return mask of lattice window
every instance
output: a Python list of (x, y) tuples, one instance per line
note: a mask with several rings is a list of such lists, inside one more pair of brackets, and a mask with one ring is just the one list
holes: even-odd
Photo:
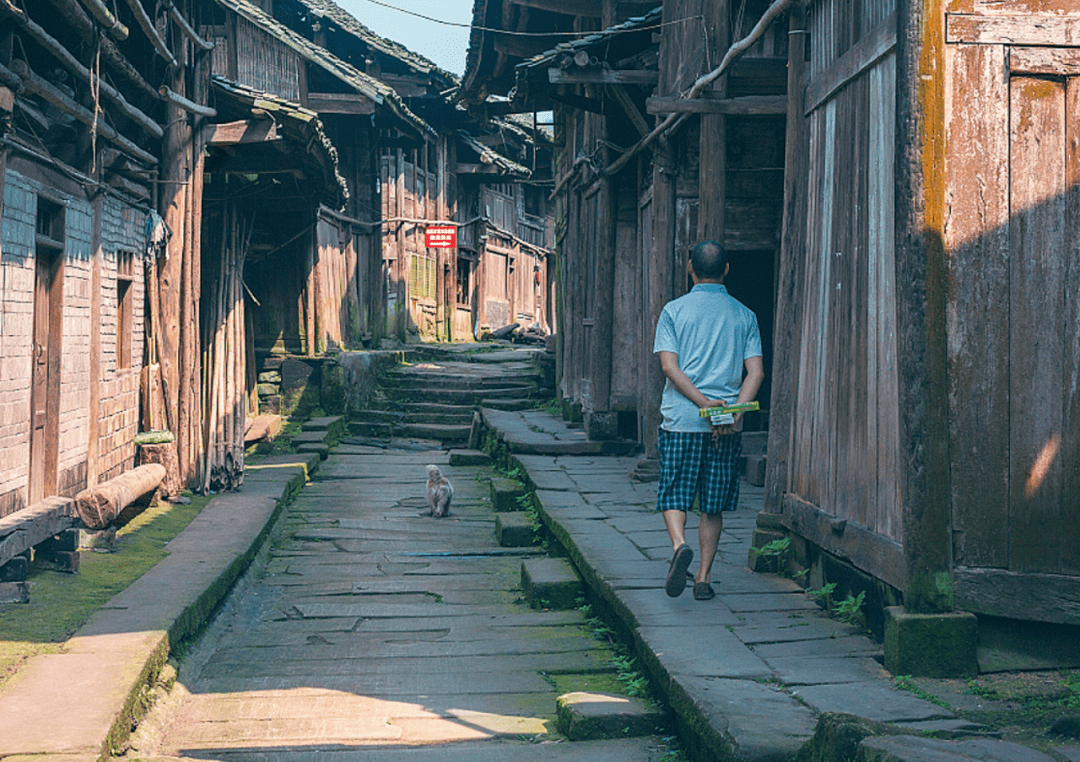
[(410, 292), (413, 299), (423, 299), (436, 300), (436, 259), (419, 254), (412, 254), (409, 280)]

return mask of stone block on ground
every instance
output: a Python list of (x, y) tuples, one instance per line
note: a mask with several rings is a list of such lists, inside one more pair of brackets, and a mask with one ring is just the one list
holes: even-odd
[(393, 431), (393, 424), (388, 422), (382, 421), (355, 420), (348, 423), (348, 430), (350, 434), (363, 437), (382, 439), (390, 439)]
[(410, 423), (402, 425), (402, 430), (406, 436), (427, 439), (438, 440), (442, 442), (468, 442), (472, 426), (464, 425), (442, 424), (433, 423), (429, 424)]
[(540, 558), (523, 560), (521, 570), (522, 586), (525, 591), (526, 597), (532, 605), (550, 609), (561, 610), (574, 608), (584, 593), (583, 585), (569, 561), (557, 558)]
[(746, 464), (745, 475), (748, 483), (754, 486), (763, 487), (765, 482), (766, 465), (767, 461), (765, 456), (751, 455), (746, 457)]
[(25, 582), (27, 578), (29, 566), (28, 559), (24, 556), (19, 555), (12, 559), (0, 567), (0, 583), (15, 582)]
[(777, 573), (779, 569), (779, 557), (771, 555), (764, 555), (760, 551), (772, 542), (783, 539), (787, 536), (783, 531), (759, 527), (754, 527), (750, 548), (748, 552), (748, 566), (752, 571), (760, 573)]
[(491, 459), (487, 453), (474, 449), (458, 449), (449, 451), (450, 465), (455, 466), (467, 466), (490, 465)]
[(492, 502), (495, 512), (511, 512), (524, 510), (523, 497), (526, 493), (524, 485), (514, 480), (501, 477), (493, 477), (490, 482)]
[(660, 711), (647, 705), (639, 699), (600, 693), (574, 692), (559, 696), (556, 703), (558, 724), (561, 731), (572, 741), (637, 737), (662, 733), (665, 727), (665, 717)]
[(933, 677), (956, 677), (973, 676), (978, 673), (977, 651), (978, 637), (976, 616), (965, 612), (941, 614), (910, 614), (902, 607), (887, 607), (885, 626), (885, 667), (894, 674)]
[(20, 603), (27, 604), (30, 602), (29, 589), (29, 583), (25, 581), (18, 581), (16, 582), (0, 582), (0, 603)]
[(341, 416), (324, 416), (310, 419), (302, 424), (301, 429), (304, 432), (325, 432), (327, 440), (335, 440), (344, 435), (346, 427), (345, 419)]
[(322, 461), (328, 459), (330, 451), (330, 445), (323, 443), (305, 443), (298, 446), (295, 450), (299, 453), (317, 453)]
[(534, 525), (526, 514), (518, 512), (519, 513), (503, 513), (498, 515), (496, 519), (496, 536), (501, 547), (530, 547), (536, 544)]

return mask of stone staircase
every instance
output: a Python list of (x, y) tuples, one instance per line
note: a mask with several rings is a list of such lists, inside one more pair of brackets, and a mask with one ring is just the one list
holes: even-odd
[(474, 415), (482, 407), (510, 410), (532, 409), (552, 393), (542, 388), (542, 369), (535, 359), (536, 351), (527, 349), (492, 352), (464, 352), (460, 348), (428, 346), (418, 351), (421, 360), (395, 367), (383, 380), (383, 401), (377, 408), (354, 412), (348, 426), (350, 435), (385, 442), (398, 438), (437, 442), (444, 448), (460, 446), (469, 442), (474, 430)]

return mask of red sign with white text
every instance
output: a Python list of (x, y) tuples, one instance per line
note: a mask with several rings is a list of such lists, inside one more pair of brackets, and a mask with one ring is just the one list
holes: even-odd
[(457, 248), (457, 230), (456, 226), (432, 226), (425, 229), (425, 247), (432, 248)]

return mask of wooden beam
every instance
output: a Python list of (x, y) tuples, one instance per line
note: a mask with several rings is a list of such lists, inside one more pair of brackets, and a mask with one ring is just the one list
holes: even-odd
[(701, 97), (691, 100), (674, 97), (649, 97), (645, 103), (649, 114), (687, 113), (740, 115), (779, 115), (787, 113), (787, 96), (746, 96), (730, 98), (715, 98)]
[(946, 17), (946, 39), (948, 43), (995, 44), (1058, 47), (1080, 47), (1080, 19), (1075, 16), (1051, 16), (1034, 14), (985, 16), (974, 14), (960, 14), (948, 13)]
[(143, 163), (154, 165), (158, 163), (157, 158), (139, 147), (118, 132), (103, 120), (98, 119), (90, 112), (54, 86), (31, 71), (25, 61), (17, 60), (12, 62), (12, 70), (22, 81), (27, 91), (40, 97), (61, 111), (68, 114), (88, 126), (96, 127), (97, 133)]
[(179, 10), (172, 2), (166, 1), (165, 6), (169, 9), (171, 17), (184, 36), (188, 38), (195, 46), (204, 51), (210, 51), (215, 47), (214, 43), (204, 39), (199, 35)]
[(125, 41), (129, 36), (129, 31), (127, 27), (117, 19), (101, 0), (81, 0), (82, 3), (113, 38), (119, 41)]
[(553, 84), (596, 84), (654, 86), (658, 83), (659, 73), (654, 70), (614, 70), (606, 69), (577, 71), (552, 68), (548, 70), (548, 81)]
[(808, 82), (805, 96), (804, 113), (808, 115), (841, 88), (895, 49), (897, 38), (897, 16), (894, 11), (886, 19), (822, 72)]
[(782, 524), (790, 530), (813, 543), (828, 553), (848, 561), (858, 568), (875, 576), (898, 590), (904, 590), (907, 583), (907, 571), (902, 548), (898, 543), (857, 524), (843, 520), (792, 494), (786, 494), (783, 500), (783, 512), (779, 517)]
[(456, 166), (456, 172), (459, 174), (499, 174), (505, 171), (496, 165), (492, 164), (472, 164), (458, 163)]
[(958, 609), (974, 613), (1020, 620), (1031, 620), (1080, 626), (1080, 591), (1073, 576), (1035, 573), (1021, 573), (1000, 569), (957, 568), (953, 573), (955, 602)]
[(360, 93), (349, 93), (345, 94), (333, 93), (323, 93), (309, 92), (307, 108), (320, 113), (357, 114), (375, 114), (376, 104)]
[(642, 137), (648, 134), (651, 128), (647, 121), (623, 86), (614, 85), (608, 88), (634, 126)]
[(591, 18), (601, 18), (603, 14), (603, 5), (602, 0), (510, 0), (511, 4), (572, 16), (581, 16)]
[(1029, 48), (1021, 47), (1009, 48), (1009, 72), (1017, 73), (1065, 76), (1075, 76), (1080, 75), (1080, 49), (1062, 49), (1033, 47)]
[(552, 49), (559, 43), (567, 39), (565, 35), (552, 34), (547, 36), (533, 37), (521, 37), (514, 35), (495, 32), (493, 36), (494, 40), (493, 44), (495, 52), (518, 58), (531, 58)]
[(212, 124), (207, 126), (207, 144), (213, 146), (224, 146), (258, 142), (263, 142), (283, 139), (278, 134), (276, 123), (271, 120), (243, 120), (226, 123)]
[(153, 21), (147, 14), (139, 0), (127, 0), (128, 6), (142, 30), (160, 56), (171, 66), (176, 66), (177, 62), (164, 40), (158, 32)]

